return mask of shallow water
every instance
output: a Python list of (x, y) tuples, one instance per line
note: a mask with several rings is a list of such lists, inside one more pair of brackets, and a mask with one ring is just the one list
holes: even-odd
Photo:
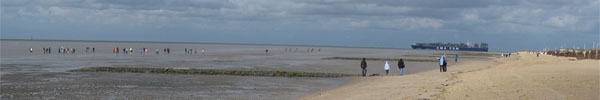
[[(195, 75), (146, 74), (140, 73), (104, 73), (82, 72), (66, 72), (70, 70), (88, 67), (109, 66), (132, 67), (166, 67), (212, 69), (243, 70), (267, 70), (334, 73), (351, 73), (356, 74), (360, 73), (360, 61), (352, 60), (324, 60), (320, 58), (340, 56), (345, 57), (368, 57), (433, 59), (443, 53), (463, 53), (465, 52), (397, 49), (353, 48), (326, 47), (286, 46), (260, 45), (218, 44), (165, 43), (119, 42), (54, 41), (44, 41), (0, 40), (0, 55), (1, 95), (3, 99), (33, 98), (38, 97), (51, 99), (56, 98), (122, 98), (135, 99), (139, 97), (157, 97), (147, 99), (188, 99), (192, 98), (203, 99), (219, 98), (224, 99), (289, 99), (315, 92), (336, 87), (346, 82), (346, 78), (301, 78), (267, 77)], [(438, 68), (437, 62), (406, 62), (405, 74), (409, 74)], [(383, 66), (385, 61), (368, 61), (368, 66), (369, 73), (384, 73)], [(116, 47), (134, 48), (138, 50), (130, 54), (113, 54), (111, 49)], [(196, 54), (185, 54), (183, 48), (198, 48), (199, 54), (202, 47), (207, 49), (206, 55)], [(76, 54), (59, 54), (57, 49), (62, 46), (69, 48), (76, 48)], [(470, 56), (460, 60), (485, 60), (491, 56)], [(390, 62), (392, 76), (397, 74), (396, 62)], [(85, 47), (96, 47), (96, 53), (85, 53)], [(49, 54), (44, 54), (41, 49), (49, 46), (54, 50)], [(161, 48), (171, 48), (171, 54), (164, 54)], [(149, 48), (149, 53), (140, 53), (138, 48)], [(161, 49), (160, 54), (153, 52), (157, 48)], [(29, 48), (35, 48), (33, 53), (28, 52)], [(314, 52), (307, 52), (311, 48), (315, 48)], [(285, 48), (292, 48), (292, 51), (285, 51)], [(265, 53), (265, 49), (269, 49), (269, 54)], [(321, 51), (317, 52), (320, 47)]]

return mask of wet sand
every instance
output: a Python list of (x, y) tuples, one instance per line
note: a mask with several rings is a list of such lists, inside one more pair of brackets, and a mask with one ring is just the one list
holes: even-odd
[(600, 91), (599, 85), (600, 75), (599, 61), (585, 60), (574, 60), (574, 58), (557, 57), (545, 55), (538, 58), (535, 55), (523, 54), (517, 57), (505, 58), (500, 58), (488, 61), (462, 62), (448, 67), (449, 72), (441, 73), (436, 70), (402, 76), (395, 76), (356, 78), (351, 79), (349, 83), (334, 89), (305, 96), (297, 99), (313, 100), (317, 99), (322, 100), (342, 99), (347, 100), (361, 100), (368, 99), (372, 100), (389, 99), (439, 99), (462, 100), (506, 99), (510, 100), (537, 99), (556, 99), (579, 100), (598, 100)]
[[(388, 58), (432, 59), (444, 53), (456, 53), (465, 55), (463, 61), (484, 61), (491, 56), (483, 54), (474, 54), (469, 52), (430, 51), (403, 49), (326, 47), (294, 46), (266, 45), (218, 44), (184, 43), (155, 43), (133, 42), (93, 42), (71, 41), (24, 41), (0, 40), (0, 95), (2, 99), (65, 99), (69, 98), (92, 99), (98, 98), (103, 99), (291, 99), (318, 92), (338, 87), (348, 82), (350, 78), (314, 78), (280, 77), (237, 76), (217, 75), (188, 75), (137, 73), (78, 72), (69, 72), (69, 70), (92, 67), (138, 67), (161, 68), (184, 68), (230, 70), (284, 71), (303, 72), (333, 73), (360, 74), (360, 60), (335, 60), (321, 59), (328, 57), (365, 57)], [(416, 73), (434, 69), (437, 69), (437, 62), (407, 62), (406, 74)], [(146, 54), (138, 52), (131, 54), (112, 54), (111, 47), (130, 47), (137, 50), (142, 47), (149, 48), (152, 52)], [(368, 61), (370, 74), (383, 74), (384, 61)], [(207, 55), (193, 55), (185, 54), (183, 48), (207, 48)], [(58, 54), (56, 49), (62, 46), (78, 49), (76, 54)], [(171, 54), (153, 54), (155, 48), (172, 48)], [(42, 54), (41, 49), (49, 46), (53, 49), (51, 54)], [(96, 53), (85, 53), (85, 47), (96, 47)], [(322, 52), (307, 52), (309, 48), (320, 48)], [(391, 74), (397, 76), (397, 68), (392, 67)], [(34, 53), (27, 53), (28, 48), (34, 48)], [(292, 51), (285, 51), (285, 48), (292, 48)], [(265, 54), (265, 49), (269, 49), (269, 53)], [(394, 67), (396, 62), (390, 62)]]
[(129, 73), (108, 73), (101, 72), (97, 73), (47, 73), (38, 75), (14, 74), (1, 76), (3, 81), (2, 86), (2, 99), (158, 99), (162, 100), (167, 99), (222, 99), (226, 100), (237, 99), (270, 99), (272, 100), (285, 99), (302, 96), (308, 93), (328, 89), (345, 83), (344, 79), (324, 78), (296, 78), (274, 77), (231, 76), (217, 75), (184, 75)]

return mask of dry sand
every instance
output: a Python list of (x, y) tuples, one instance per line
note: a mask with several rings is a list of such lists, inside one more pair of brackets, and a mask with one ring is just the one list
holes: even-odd
[(488, 61), (460, 62), (448, 68), (449, 72), (443, 73), (435, 70), (408, 75), (400, 76), (362, 77), (353, 79), (347, 84), (334, 89), (305, 96), (298, 99), (327, 99), (325, 100), (340, 99), (370, 100), (377, 99), (450, 99), (467, 100), (506, 99), (510, 100), (519, 99), (562, 99), (579, 100), (584, 99), (595, 100), (599, 99), (600, 62), (591, 60), (574, 60), (571, 58), (548, 56), (535, 57), (535, 55), (522, 54), (511, 58), (500, 58)]

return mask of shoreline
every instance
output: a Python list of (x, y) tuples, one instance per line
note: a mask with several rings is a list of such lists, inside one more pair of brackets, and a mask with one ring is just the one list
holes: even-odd
[[(596, 61), (580, 60), (572, 61), (571, 58), (543, 55), (542, 62), (533, 58), (536, 55), (523, 54), (517, 57), (505, 58), (497, 58), (486, 61), (479, 61), (459, 62), (458, 64), (449, 66), (447, 73), (441, 73), (437, 70), (433, 70), (406, 75), (400, 76), (364, 77), (351, 78), (346, 84), (329, 90), (313, 93), (297, 99), (298, 100), (312, 100), (316, 99), (320, 100), (341, 99), (359, 100), (364, 99), (416, 99), (424, 100), (433, 99), (488, 99), (492, 98), (501, 99), (550, 99), (554, 98), (569, 99), (598, 99), (598, 74), (585, 77), (590, 78), (597, 77), (592, 81), (587, 81), (583, 83), (575, 83), (568, 81), (558, 81), (554, 80), (554, 85), (558, 84), (559, 87), (568, 84), (587, 84), (583, 86), (592, 86), (591, 89), (578, 88), (574, 90), (569, 88), (558, 88), (564, 90), (568, 90), (567, 92), (555, 90), (553, 87), (543, 87), (542, 83), (535, 83), (539, 85), (527, 87), (517, 87), (533, 80), (522, 78), (533, 76), (531, 72), (523, 73), (515, 81), (522, 81), (526, 83), (508, 83), (501, 80), (493, 81), (481, 81), (486, 76), (491, 77), (500, 76), (513, 77), (511, 72), (503, 72), (504, 67), (509, 67), (518, 71), (536, 71), (539, 69), (526, 69), (520, 70), (521, 67), (525, 68), (529, 66), (543, 67), (549, 64), (543, 62), (553, 62), (561, 64), (584, 64), (588, 69), (593, 67), (594, 64), (600, 64)], [(538, 72), (542, 75), (532, 79), (547, 76), (543, 73), (555, 73), (553, 72)], [(502, 70), (502, 72), (497, 72), (492, 75), (487, 74), (497, 70)], [(515, 89), (525, 89), (520, 91), (502, 91), (505, 90), (513, 90)], [(571, 74), (561, 75), (567, 77), (571, 77)], [(518, 94), (528, 95), (526, 96), (514, 96)], [(539, 92), (548, 92), (548, 94), (536, 93)], [(573, 96), (573, 94), (580, 95), (584, 97)], [(577, 80), (586, 81), (579, 79), (566, 79), (571, 80)], [(565, 96), (550, 96), (557, 94)], [(498, 87), (506, 86), (499, 90)], [(561, 77), (560, 76), (553, 76), (550, 80), (555, 77)], [(600, 71), (596, 68), (595, 72)], [(563, 71), (561, 70), (552, 70), (555, 71)], [(589, 97), (595, 95), (595, 97)]]

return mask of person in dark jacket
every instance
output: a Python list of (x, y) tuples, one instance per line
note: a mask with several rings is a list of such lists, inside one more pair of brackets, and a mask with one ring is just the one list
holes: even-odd
[(366, 59), (364, 58), (362, 58), (361, 65), (362, 71), (362, 75), (365, 76), (366, 76), (367, 70), (367, 68), (366, 70), (367, 66)]
[(398, 67), (399, 69), (400, 75), (403, 75), (403, 70), (405, 67), (403, 60), (404, 59), (399, 59), (398, 63)]

